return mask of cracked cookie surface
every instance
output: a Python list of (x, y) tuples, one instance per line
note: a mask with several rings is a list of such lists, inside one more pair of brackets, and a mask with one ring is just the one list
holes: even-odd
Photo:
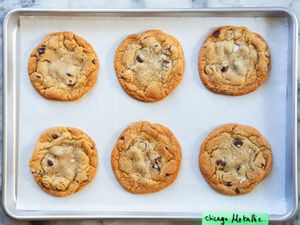
[(217, 93), (229, 95), (243, 95), (252, 92), (262, 85), (268, 79), (270, 68), (270, 53), (268, 45), (260, 35), (251, 31), (245, 27), (224, 26), (219, 28), (207, 37), (200, 49), (198, 63), (199, 74), (206, 87), (212, 91)]
[(153, 193), (161, 190), (172, 184), (175, 180), (179, 171), (181, 163), (181, 148), (179, 143), (173, 133), (166, 127), (159, 124), (142, 121), (131, 124), (131, 125), (122, 132), (117, 141), (112, 152), (111, 159), (112, 168), (117, 179), (120, 183), (127, 191), (138, 194)]
[(78, 99), (94, 86), (97, 79), (97, 75), (99, 66), (99, 61), (97, 56), (91, 45), (81, 37), (71, 32), (57, 32), (47, 35), (43, 40), (33, 51), (30, 56), (28, 64), (28, 73), (32, 84), (37, 91), (45, 98), (66, 101), (70, 101)]
[(272, 154), (270, 146), (265, 138), (255, 129), (249, 126), (236, 124), (226, 124), (219, 127), (209, 134), (202, 144), (199, 157), (199, 167), (205, 179), (211, 187), (221, 193), (229, 195), (239, 195), (248, 193), (270, 173), (272, 164)]
[(114, 65), (117, 77), (122, 87), (128, 94), (136, 99), (147, 102), (153, 102), (161, 100), (170, 94), (179, 84), (183, 76), (185, 63), (182, 49), (178, 40), (170, 35), (158, 30), (149, 30), (139, 34), (133, 34), (127, 37), (119, 46), (115, 54)]
[(42, 133), (37, 142), (30, 162), (30, 169), (34, 178), (38, 184), (45, 192), (58, 197), (66, 196), (77, 192), (84, 188), (93, 178), (94, 178), (98, 163), (98, 158), (95, 144), (91, 138), (79, 129), (66, 127), (49, 128)]

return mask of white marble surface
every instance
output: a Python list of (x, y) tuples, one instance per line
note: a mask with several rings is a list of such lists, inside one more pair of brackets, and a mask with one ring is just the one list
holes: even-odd
[[(4, 17), (7, 12), (15, 8), (91, 8), (95, 9), (100, 8), (195, 8), (218, 7), (254, 7), (273, 6), (286, 7), (292, 10), (300, 20), (300, 0), (222, 0), (0, 0), (0, 16), (1, 26)], [(99, 225), (103, 224), (108, 225), (117, 225), (121, 224), (128, 225), (136, 225), (140, 224), (145, 225), (169, 225), (186, 224), (190, 225), (195, 224), (199, 224), (199, 221), (180, 222), (164, 221), (132, 221), (108, 220), (104, 221), (98, 220), (79, 220), (57, 221), (36, 221), (32, 222), (28, 221), (18, 221), (11, 219), (5, 215), (5, 213), (0, 208), (0, 225), (23, 225), (27, 224), (46, 225)], [(2, 25), (0, 28), (0, 72), (1, 70), (0, 82), (2, 83)], [(295, 217), (291, 220), (280, 224), (292, 225), (300, 224), (299, 210)], [(2, 109), (2, 96), (0, 99), (0, 104)], [(0, 93), (2, 93), (2, 85), (0, 87)], [(2, 129), (0, 127), (0, 135)]]

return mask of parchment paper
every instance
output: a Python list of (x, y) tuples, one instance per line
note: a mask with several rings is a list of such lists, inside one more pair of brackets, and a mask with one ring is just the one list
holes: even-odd
[[(104, 212), (102, 211), (168, 212), (199, 213), (204, 210), (234, 210), (267, 212), (271, 214), (283, 214), (287, 209), (285, 194), (285, 180), (286, 154), (285, 149), (286, 127), (286, 97), (287, 75), (287, 46), (288, 24), (285, 18), (206, 18), (182, 17), (164, 18), (112, 17), (108, 18), (22, 17), (20, 21), (21, 37), (20, 62), (20, 94), (18, 184), (17, 191), (17, 209), (60, 211), (79, 210)], [(209, 187), (202, 177), (198, 167), (199, 148), (204, 138), (216, 127), (227, 122), (234, 122), (251, 125), (261, 131), (271, 144), (273, 152), (274, 162), (271, 175), (249, 194), (238, 197), (230, 197), (219, 194)], [(270, 77), (264, 86), (253, 93), (244, 96), (234, 97), (214, 94), (206, 89), (199, 78), (197, 66), (198, 51), (206, 36), (216, 27), (229, 24), (246, 26), (264, 37), (269, 45), (272, 57), (272, 68)], [(161, 192), (147, 195), (134, 195), (123, 190), (113, 175), (110, 163), (110, 155), (114, 144), (120, 132), (131, 123), (140, 120), (146, 120), (163, 124), (170, 128), (175, 134), (182, 146), (182, 167), (175, 183)], [(129, 97), (120, 86), (114, 72), (113, 64), (114, 52), (123, 38), (132, 33), (138, 33), (148, 29), (160, 29), (176, 37), (182, 44), (186, 61), (186, 68), (183, 80), (175, 92), (160, 103), (143, 103)], [(79, 100), (74, 102), (63, 102), (46, 100), (35, 91), (27, 76), (27, 64), (29, 56), (34, 47), (49, 33), (56, 31), (72, 31), (86, 39), (94, 48), (100, 58), (100, 72), (95, 87)], [(34, 181), (28, 166), (35, 143), (41, 132), (52, 126), (70, 126), (80, 128), (93, 138), (96, 143), (99, 155), (99, 165), (95, 179), (82, 191), (69, 197), (57, 198), (42, 191)]]

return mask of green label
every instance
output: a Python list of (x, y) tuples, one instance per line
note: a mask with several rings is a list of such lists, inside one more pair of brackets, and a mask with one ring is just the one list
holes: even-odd
[(215, 212), (207, 211), (202, 213), (202, 225), (268, 225), (268, 221), (269, 219), (268, 214), (264, 213), (244, 212)]

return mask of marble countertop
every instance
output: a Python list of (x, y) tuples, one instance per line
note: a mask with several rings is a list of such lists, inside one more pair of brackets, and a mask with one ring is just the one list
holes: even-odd
[[(2, 83), (2, 22), (7, 12), (15, 8), (90, 8), (94, 9), (101, 8), (196, 8), (219, 7), (260, 7), (269, 6), (286, 7), (293, 11), (300, 20), (300, 0), (251, 0), (253, 1), (245, 0), (0, 0), (0, 19), (1, 23), (0, 32), (0, 72), (1, 70), (0, 82)], [(0, 208), (0, 225), (25, 225), (29, 224), (42, 225), (99, 225), (103, 224), (108, 225), (130, 224), (135, 225), (139, 224), (146, 225), (169, 225), (186, 224), (190, 225), (195, 224), (199, 224), (199, 221), (180, 222), (164, 221), (135, 221), (127, 220), (123, 221), (117, 220), (107, 220), (103, 221), (99, 220), (78, 220), (56, 221), (36, 221), (32, 222), (28, 221), (19, 221), (9, 218)], [(299, 209), (294, 218), (289, 221), (278, 224), (293, 225), (300, 224), (300, 212)], [(1, 108), (2, 110), (2, 96), (0, 99)], [(0, 93), (2, 93), (2, 85), (0, 87), (1, 88)], [(300, 98), (298, 95), (298, 106)], [(298, 135), (298, 144), (300, 139)], [(2, 132), (2, 128), (0, 128), (0, 132)], [(0, 157), (3, 157), (1, 152)]]

